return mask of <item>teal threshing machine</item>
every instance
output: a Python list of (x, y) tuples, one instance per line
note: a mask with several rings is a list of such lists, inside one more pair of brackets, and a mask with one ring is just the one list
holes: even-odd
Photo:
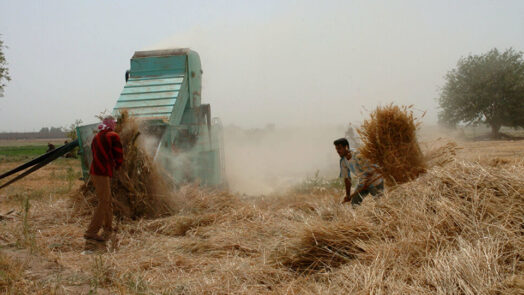
[[(140, 118), (143, 129), (140, 136), (144, 136), (150, 146), (151, 155), (164, 169), (166, 174), (176, 183), (196, 182), (209, 186), (221, 186), (225, 184), (223, 147), (222, 142), (222, 128), (219, 119), (211, 119), (210, 104), (201, 104), (201, 82), (202, 72), (199, 54), (189, 49), (165, 49), (167, 50), (138, 51), (132, 56), (130, 70), (126, 72), (126, 83), (112, 111), (116, 118), (125, 109), (130, 116)], [(88, 179), (92, 157), (90, 147), (91, 141), (97, 130), (98, 123), (77, 127), (78, 139), (0, 175), (0, 179), (24, 170), (21, 174), (1, 185), (0, 188), (7, 186), (44, 166), (78, 146), (81, 159), (84, 180)]]
[[(167, 50), (138, 51), (132, 56), (130, 70), (126, 72), (126, 83), (112, 111), (116, 118), (122, 110), (127, 110), (130, 116), (139, 118), (145, 126), (147, 141), (154, 146), (152, 155), (176, 183), (193, 182), (198, 182), (204, 185), (217, 186), (225, 184), (224, 169), (224, 160), (222, 142), (222, 128), (219, 119), (211, 119), (210, 104), (201, 104), (202, 67), (198, 53), (189, 49), (165, 49)], [(98, 124), (77, 127), (82, 167), (84, 178), (88, 176), (91, 159), (90, 143)]]

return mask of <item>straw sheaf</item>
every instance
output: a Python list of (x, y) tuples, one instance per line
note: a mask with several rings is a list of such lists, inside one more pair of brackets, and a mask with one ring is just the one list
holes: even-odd
[(419, 124), (414, 116), (411, 106), (398, 106), (391, 104), (384, 106), (379, 106), (370, 114), (370, 118), (364, 121), (361, 127), (357, 130), (360, 135), (362, 142), (360, 149), (361, 155), (372, 163), (378, 165), (377, 171), (384, 177), (387, 185), (400, 184), (414, 179), (426, 171), (426, 166), (423, 155), (417, 140), (416, 131)]

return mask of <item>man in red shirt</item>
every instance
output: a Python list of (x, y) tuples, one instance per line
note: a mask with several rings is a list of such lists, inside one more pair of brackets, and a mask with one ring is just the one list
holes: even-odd
[[(114, 117), (108, 116), (103, 121), (98, 127), (99, 131), (92, 140), (91, 147), (93, 157), (90, 169), (91, 179), (95, 187), (95, 191), (98, 199), (98, 205), (92, 218), (90, 225), (84, 235), (85, 239), (100, 241), (106, 241), (112, 235), (112, 205), (110, 179), (113, 175), (113, 169), (119, 169), (123, 161), (123, 154), (122, 145), (118, 134), (114, 131), (116, 124)], [(104, 232), (100, 236), (98, 232), (102, 227)]]

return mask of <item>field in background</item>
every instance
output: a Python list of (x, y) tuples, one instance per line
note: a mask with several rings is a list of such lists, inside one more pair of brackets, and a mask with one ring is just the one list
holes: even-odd
[[(102, 254), (81, 255), (85, 243), (82, 236), (90, 217), (90, 211), (71, 201), (81, 185), (79, 161), (75, 159), (59, 159), (32, 175), (0, 191), (0, 292), (11, 294), (251, 294), (336, 294), (343, 292), (387, 294), (397, 292), (404, 293), (517, 294), (524, 289), (523, 261), (508, 260), (506, 265), (499, 261), (513, 244), (498, 242), (497, 237), (506, 233), (498, 226), (477, 245), (452, 231), (468, 231), (454, 227), (462, 222), (469, 225), (468, 220), (458, 220), (454, 207), (427, 231), (427, 235), (448, 234), (449, 241), (440, 241), (441, 250), (424, 252), (431, 244), (419, 245), (426, 236), (419, 236), (416, 228), (426, 224), (431, 217), (420, 216), (420, 225), (412, 224), (413, 232), (398, 233), (403, 239), (382, 246), (365, 244), (366, 236), (373, 235), (367, 224), (357, 224), (360, 212), (380, 212), (380, 203), (368, 203), (361, 211), (338, 205), (343, 192), (337, 181), (313, 176), (292, 189), (257, 199), (248, 199), (222, 192), (204, 191), (190, 186), (182, 188), (177, 197), (179, 201), (179, 214), (159, 219), (118, 222), (118, 235), (110, 244), (110, 252)], [(459, 141), (458, 160), (465, 163), (453, 166), (464, 169), (471, 167), (496, 173), (478, 177), (479, 191), (483, 181), (494, 182), (497, 171), (509, 176), (524, 171), (524, 140), (518, 141)], [(14, 143), (4, 144), (0, 143), (0, 173), (15, 167), (37, 154), (46, 144), (18, 142), (23, 148), (13, 149)], [(353, 239), (362, 243), (362, 249), (353, 245), (351, 240), (343, 242), (348, 246), (342, 253), (333, 244), (325, 243), (341, 236), (355, 235)], [(424, 182), (432, 179), (420, 179), (411, 194), (424, 194)], [(322, 265), (308, 264), (313, 255), (334, 257), (328, 260), (319, 260)], [(397, 221), (383, 221), (389, 226), (403, 228), (401, 218)], [(501, 194), (512, 194), (506, 187), (492, 183)], [(437, 176), (456, 173), (445, 169), (431, 172)], [(309, 239), (318, 248), (299, 248)], [(342, 226), (333, 232), (332, 226), (351, 225), (349, 233)], [(410, 195), (409, 186), (399, 190)], [(343, 254), (352, 251), (356, 251), (353, 257)], [(433, 205), (444, 206), (447, 199)], [(457, 244), (448, 249), (446, 243)], [(450, 184), (458, 180), (450, 177)], [(381, 216), (389, 220), (395, 216)], [(428, 268), (427, 273), (416, 273)], [(478, 222), (486, 222), (479, 216)], [(322, 233), (334, 234), (326, 237)]]
[(56, 146), (62, 145), (67, 138), (55, 138), (51, 139), (0, 139), (0, 147), (17, 146), (47, 146), (48, 143), (52, 143)]
[[(477, 126), (475, 127), (468, 127), (462, 128), (464, 135), (469, 139), (473, 139), (473, 138), (485, 136), (485, 135), (490, 133), (490, 129), (488, 127), (484, 126)], [(502, 127), (500, 131), (500, 132), (511, 136), (518, 137), (524, 137), (524, 129), (521, 128), (517, 129), (505, 127)]]
[(31, 139), (29, 140), (0, 140), (0, 163), (4, 162), (8, 162), (29, 160), (43, 154), (47, 151), (48, 147), (48, 142), (58, 147), (64, 144), (65, 139)]

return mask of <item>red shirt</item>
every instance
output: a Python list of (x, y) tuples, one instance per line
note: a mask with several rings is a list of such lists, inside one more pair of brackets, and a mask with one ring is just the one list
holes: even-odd
[(118, 169), (121, 165), (123, 161), (123, 153), (122, 146), (119, 135), (112, 131), (102, 130), (97, 133), (93, 139), (91, 145), (92, 154), (93, 158), (90, 169), (90, 174), (113, 177), (113, 169)]

